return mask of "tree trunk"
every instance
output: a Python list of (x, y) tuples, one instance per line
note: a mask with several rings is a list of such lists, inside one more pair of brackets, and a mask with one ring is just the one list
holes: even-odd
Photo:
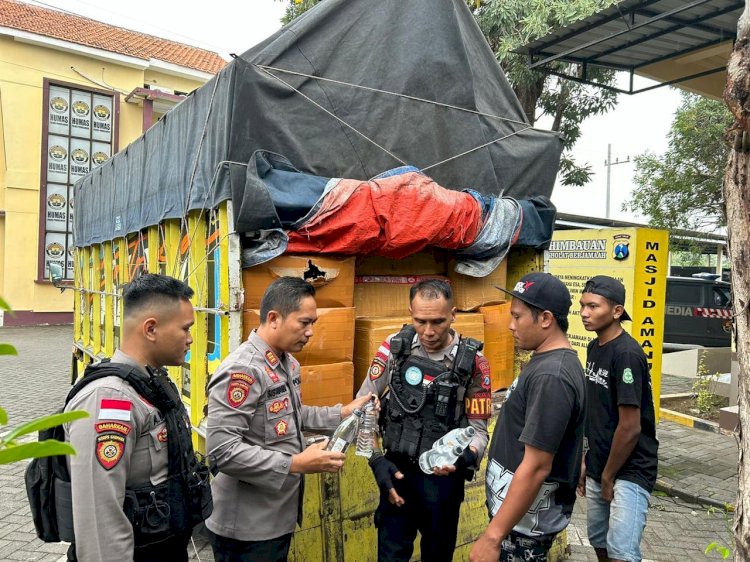
[(727, 136), (731, 149), (724, 179), (724, 194), (728, 229), (729, 251), (732, 269), (732, 289), (737, 355), (739, 366), (739, 422), (738, 429), (739, 451), (739, 482), (734, 525), (735, 543), (735, 561), (750, 561), (750, 334), (750, 266), (750, 102), (750, 25), (750, 6), (746, 1), (745, 9), (738, 23), (738, 37), (727, 68), (728, 78), (724, 93), (724, 99), (735, 118), (735, 124), (729, 129)]

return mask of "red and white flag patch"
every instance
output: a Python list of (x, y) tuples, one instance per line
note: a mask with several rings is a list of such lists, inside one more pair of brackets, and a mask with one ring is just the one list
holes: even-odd
[(98, 419), (129, 421), (131, 420), (131, 414), (132, 404), (129, 400), (102, 399), (100, 405)]

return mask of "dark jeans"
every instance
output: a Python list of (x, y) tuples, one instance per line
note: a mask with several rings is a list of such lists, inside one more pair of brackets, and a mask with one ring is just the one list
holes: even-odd
[(216, 562), (286, 562), (288, 557), (292, 534), (287, 534), (277, 538), (261, 541), (242, 541), (220, 536), (208, 530), (209, 536)]
[(500, 559), (500, 562), (546, 562), (549, 549), (551, 548), (554, 536), (541, 539), (528, 537), (512, 532), (503, 542)]
[(426, 475), (416, 465), (408, 461), (395, 462), (404, 475), (404, 480), (393, 480), (396, 491), (406, 502), (400, 507), (393, 506), (388, 500), (388, 495), (381, 490), (380, 504), (375, 514), (375, 524), (378, 529), (378, 561), (383, 562), (409, 562), (417, 532), (421, 534), (421, 559), (425, 562), (448, 562), (452, 560), (456, 542), (460, 506), (464, 496), (464, 476), (455, 473), (447, 476)]

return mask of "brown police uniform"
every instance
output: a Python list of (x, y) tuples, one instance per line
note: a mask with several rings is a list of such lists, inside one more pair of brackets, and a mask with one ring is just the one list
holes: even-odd
[(207, 447), (219, 470), (212, 483), (214, 509), (205, 526), (216, 535), (242, 541), (266, 541), (294, 532), (302, 499), (303, 480), (301, 474), (289, 474), (293, 456), (304, 449), (303, 430), (332, 430), (341, 422), (341, 407), (314, 407), (301, 405), (300, 364), (288, 353), (280, 357), (253, 331), (248, 339), (225, 359), (212, 377), (208, 388)]
[[(166, 425), (160, 412), (137, 393), (132, 387), (119, 377), (111, 376), (92, 382), (73, 398), (64, 411), (85, 410), (91, 417), (65, 424), (66, 438), (78, 453), (68, 458), (71, 478), (74, 527), (76, 535), (76, 553), (79, 561), (118, 562), (134, 560), (134, 531), (122, 508), (126, 488), (147, 484), (158, 484), (166, 480), (168, 473), (168, 461)], [(146, 369), (118, 349), (110, 360), (114, 363), (124, 363), (138, 368), (147, 376)], [(186, 550), (173, 558), (186, 557)]]
[[(477, 467), (481, 460), (488, 442), (487, 420), (490, 418), (492, 410), (490, 373), (488, 361), (481, 353), (477, 353), (474, 376), (468, 389), (465, 401), (466, 414), (469, 424), (477, 431), (469, 445), (477, 450)], [(380, 346), (356, 397), (365, 396), (369, 391), (382, 398), (390, 383), (391, 368), (393, 360), (390, 350), (390, 341), (397, 334), (391, 334)], [(428, 352), (424, 350), (417, 335), (413, 338), (411, 353), (415, 355), (431, 359), (443, 363), (446, 368), (451, 368), (458, 348), (459, 338), (457, 333), (451, 330), (452, 340), (446, 347), (435, 352)], [(429, 380), (425, 377), (424, 384), (430, 384)]]

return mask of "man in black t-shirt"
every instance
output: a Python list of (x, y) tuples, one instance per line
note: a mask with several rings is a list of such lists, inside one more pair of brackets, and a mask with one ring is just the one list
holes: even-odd
[(625, 289), (621, 282), (609, 276), (595, 276), (586, 283), (580, 300), (582, 321), (586, 330), (596, 332), (597, 336), (588, 346), (586, 372), (587, 410), (585, 435), (589, 446), (582, 465), (579, 493), (587, 497), (588, 536), (599, 561), (641, 561), (640, 541), (645, 527), (649, 496), (656, 480), (658, 443), (655, 433), (655, 416), (647, 358), (642, 348), (621, 326), (621, 321), (631, 319), (624, 308)]
[(568, 290), (560, 280), (546, 273), (533, 273), (523, 277), (509, 293), (513, 296), (510, 329), (519, 348), (535, 352), (509, 390), (498, 419), (489, 449), (486, 479), (486, 493), (490, 524), (473, 546), (470, 556), (471, 562), (525, 560), (546, 561), (548, 551), (556, 534), (568, 525), (573, 508), (583, 446), (585, 382), (581, 365), (566, 336), (571, 299)]

